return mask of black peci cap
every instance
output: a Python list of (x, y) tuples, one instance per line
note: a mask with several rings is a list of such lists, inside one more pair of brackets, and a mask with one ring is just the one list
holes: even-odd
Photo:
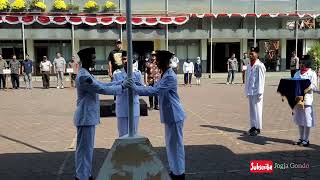
[(90, 48), (86, 48), (81, 50), (77, 53), (80, 59), (80, 61), (82, 61), (90, 59), (92, 56), (90, 55), (95, 54), (96, 54), (95, 49), (96, 48), (91, 47)]
[(122, 57), (127, 57), (127, 51), (122, 51)]
[(254, 52), (259, 53), (259, 48), (257, 47), (251, 47), (250, 50), (250, 52)]
[(156, 52), (156, 57), (157, 61), (170, 61), (171, 57), (172, 58), (173, 55), (174, 54), (169, 51), (163, 50), (159, 50), (157, 51)]

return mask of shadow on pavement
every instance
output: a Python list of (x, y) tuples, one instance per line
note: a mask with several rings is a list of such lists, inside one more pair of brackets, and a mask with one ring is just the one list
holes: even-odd
[[(185, 146), (186, 152), (186, 171), (188, 180), (193, 180), (240, 179), (282, 179), (280, 180), (290, 179), (293, 177), (300, 177), (303, 179), (320, 179), (320, 168), (317, 163), (319, 163), (320, 155), (319, 150), (306, 149), (295, 151), (290, 151), (250, 153), (249, 148), (247, 154), (236, 154), (224, 146), (210, 144), (212, 145), (189, 145)], [(20, 180), (24, 179), (31, 180), (72, 180), (74, 175), (74, 151), (52, 152), (43, 151), (38, 153), (12, 153), (0, 154), (0, 180)], [(275, 169), (273, 174), (250, 174), (249, 169), (250, 160), (263, 159), (272, 160), (278, 163), (306, 163), (310, 164), (310, 169), (287, 169), (285, 170)], [(95, 149), (94, 156), (93, 175), (96, 176), (102, 164), (108, 153), (109, 149)], [(166, 158), (166, 152), (164, 147), (156, 147), (155, 149), (166, 167), (168, 164)], [(28, 146), (28, 145), (18, 140), (17, 143), (21, 143)], [(240, 130), (234, 130), (238, 132)]]
[[(235, 129), (227, 127), (216, 126), (208, 125), (201, 125), (201, 127), (206, 127), (219, 130), (228, 132), (237, 133), (239, 134), (239, 137), (237, 139), (255, 144), (262, 145), (270, 144), (270, 142), (280, 143), (285, 144), (293, 145), (295, 142), (291, 140), (284, 139), (274, 138), (263, 136), (263, 130), (262, 132), (261, 130), (262, 134), (259, 135), (255, 137), (249, 136), (248, 136), (246, 131)], [(320, 152), (320, 146), (314, 144), (310, 144), (309, 148), (311, 148)], [(320, 165), (320, 162), (319, 163)]]

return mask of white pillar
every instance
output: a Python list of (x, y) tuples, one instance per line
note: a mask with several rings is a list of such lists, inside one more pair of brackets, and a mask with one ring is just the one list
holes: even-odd
[[(77, 53), (80, 49), (80, 40), (78, 39), (74, 39), (74, 44), (73, 51), (74, 51), (72, 55), (75, 55), (77, 58)], [(79, 58), (78, 60), (80, 60)]]
[(241, 52), (240, 57), (242, 58), (243, 57), (243, 53), (247, 52), (248, 54), (248, 39), (241, 39), (240, 42), (240, 47), (241, 51), (240, 54)]
[(202, 61), (202, 64), (203, 72), (206, 72), (208, 63), (208, 59), (207, 54), (208, 43), (207, 39), (201, 39), (200, 46), (200, 57)]
[(34, 60), (32, 61), (36, 62), (35, 58), (34, 41), (31, 39), (26, 39), (26, 50), (27, 48), (26, 54), (28, 54), (31, 60)]
[(200, 52), (200, 56), (202, 61), (206, 61), (207, 59), (207, 39), (201, 39), (201, 44), (200, 48), (201, 48)]
[(308, 52), (312, 47), (313, 46), (318, 42), (320, 41), (308, 39), (304, 39), (303, 42), (303, 54), (307, 54)]
[(286, 69), (286, 54), (287, 44), (287, 40), (285, 39), (280, 39), (281, 55), (281, 60), (280, 65), (281, 63), (281, 68), (280, 70), (282, 71)]

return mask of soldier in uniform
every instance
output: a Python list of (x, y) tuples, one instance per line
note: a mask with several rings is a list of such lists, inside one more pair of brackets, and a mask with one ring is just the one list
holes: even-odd
[(74, 123), (77, 129), (77, 143), (75, 155), (75, 169), (76, 173), (75, 180), (93, 180), (91, 172), (94, 146), (95, 131), (95, 127), (100, 121), (100, 117), (99, 113), (100, 103), (98, 94), (107, 94), (111, 95), (120, 94), (131, 83), (133, 83), (133, 80), (127, 80), (109, 83), (103, 83), (96, 80), (90, 72), (90, 69), (94, 67), (95, 63), (95, 48), (86, 48), (78, 52), (82, 66), (80, 70), (76, 79), (77, 95), (77, 108), (74, 115)]
[(259, 52), (258, 48), (251, 48), (250, 57), (250, 62), (248, 66), (246, 74), (245, 87), (245, 94), (247, 97), (249, 101), (250, 119), (250, 123), (251, 127), (248, 133), (250, 136), (256, 136), (261, 133), (260, 132), (262, 128), (262, 124), (263, 102), (263, 98), (265, 82), (265, 77), (266, 69), (264, 65), (258, 58), (258, 52)]
[(134, 90), (136, 92), (140, 95), (145, 96), (159, 96), (160, 108), (160, 118), (161, 122), (165, 125), (165, 139), (167, 155), (170, 169), (170, 177), (174, 180), (185, 180), (185, 155), (183, 139), (183, 129), (184, 121), (186, 116), (180, 100), (179, 96), (177, 92), (177, 75), (170, 66), (170, 60), (173, 54), (168, 51), (157, 51), (155, 55), (156, 55), (156, 62), (160, 70), (161, 74), (161, 79), (152, 86), (138, 86), (132, 83), (130, 84)]
[[(128, 108), (128, 90), (124, 90), (124, 91), (121, 95), (117, 95), (116, 102), (116, 112), (118, 129), (119, 137), (123, 136), (127, 134), (128, 134), (128, 113), (129, 115)], [(113, 75), (113, 81), (122, 81), (126, 79), (127, 77), (127, 51), (122, 51), (122, 58), (123, 68), (119, 69), (116, 70)], [(140, 110), (139, 95), (135, 93), (134, 96), (134, 127), (135, 135), (138, 131), (138, 127), (140, 112)], [(134, 69), (133, 72), (133, 77), (134, 81), (141, 82), (141, 73), (138, 69)]]

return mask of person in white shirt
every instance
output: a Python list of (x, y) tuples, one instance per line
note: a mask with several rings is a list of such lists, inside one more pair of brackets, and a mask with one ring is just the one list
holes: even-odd
[(185, 61), (183, 65), (184, 79), (184, 84), (187, 85), (191, 86), (192, 76), (192, 75), (194, 72), (194, 65), (192, 61), (191, 63), (189, 59), (187, 59), (186, 63)]
[(177, 73), (179, 69), (179, 60), (175, 55), (174, 53), (173, 56), (170, 61), (170, 65), (174, 72), (177, 74)]
[(41, 61), (40, 66), (40, 70), (42, 74), (43, 88), (45, 89), (49, 89), (50, 85), (50, 77), (51, 69), (52, 65), (50, 61), (48, 61), (46, 56), (43, 56), (43, 61)]
[(248, 132), (250, 136), (257, 136), (262, 128), (262, 122), (263, 102), (263, 98), (265, 82), (265, 77), (266, 69), (264, 65), (258, 58), (258, 48), (251, 48), (251, 51), (249, 55), (250, 59), (250, 64), (249, 62), (246, 75), (245, 88), (245, 93), (248, 98), (249, 102), (251, 128)]
[(57, 88), (60, 89), (60, 88), (62, 89), (64, 88), (63, 83), (64, 79), (64, 75), (66, 68), (66, 62), (64, 58), (63, 58), (59, 52), (57, 54), (56, 52), (56, 57), (53, 62), (54, 68), (54, 73), (56, 73), (57, 79)]
[(299, 129), (299, 133), (300, 137), (298, 141), (294, 144), (299, 145), (301, 145), (305, 147), (309, 146), (309, 139), (310, 129), (311, 127), (315, 127), (315, 121), (316, 119), (314, 111), (313, 102), (313, 91), (317, 90), (317, 74), (310, 68), (311, 66), (311, 62), (308, 62), (304, 61), (302, 62), (301, 63), (301, 69), (295, 73), (294, 78), (301, 79), (309, 79), (311, 83), (310, 87), (304, 97), (304, 109), (300, 106), (295, 106), (293, 110), (293, 119), (294, 121), (297, 125)]
[(247, 52), (244, 52), (244, 56), (242, 60), (241, 59), (241, 64), (242, 78), (243, 84), (245, 84), (245, 76), (249, 61), (249, 59), (247, 55)]

